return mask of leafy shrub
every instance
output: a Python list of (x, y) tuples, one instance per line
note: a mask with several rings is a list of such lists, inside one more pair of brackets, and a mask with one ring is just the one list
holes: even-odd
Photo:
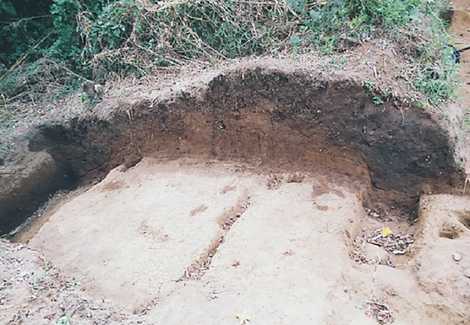
[(13, 64), (27, 53), (29, 61), (33, 61), (43, 55), (43, 49), (51, 45), (51, 41), (43, 42), (42, 47), (34, 47), (37, 43), (47, 35), (51, 28), (51, 23), (49, 9), (52, 0), (44, 0), (40, 1), (34, 0), (0, 0), (0, 63), (9, 66)]
[(448, 10), (448, 3), (444, 1), (427, 1), (422, 12), (413, 23), (426, 26), (424, 31), (427, 35), (427, 41), (418, 46), (417, 53), (416, 62), (419, 68), (414, 84), (417, 89), (424, 93), (431, 104), (437, 105), (455, 96), (455, 90), (458, 84), (458, 67), (453, 57), (454, 48), (449, 45), (451, 42), (450, 38), (446, 31), (447, 27), (446, 22), (441, 19), (442, 14)]
[(81, 49), (80, 48), (80, 43), (79, 36), (76, 32), (76, 18), (81, 8), (81, 6), (78, 0), (55, 0), (50, 9), (53, 19), (53, 25), (57, 33), (56, 39), (52, 46), (49, 49), (49, 54), (57, 59), (68, 62), (73, 68), (78, 68), (80, 64), (79, 61)]
[[(1, 45), (0, 58), (6, 65), (10, 65), (26, 54), (31, 63), (43, 55), (65, 65), (73, 74), (100, 81), (111, 73), (144, 75), (157, 66), (179, 65), (191, 60), (210, 60), (291, 51), (301, 52), (315, 48), (325, 53), (341, 50), (378, 35), (399, 38), (401, 28), (420, 25), (415, 34), (420, 34), (420, 28), (430, 22), (431, 29), (426, 41), (420, 45), (416, 55), (409, 60), (415, 60), (419, 67), (414, 86), (430, 97), (430, 102), (437, 103), (449, 97), (454, 87), (455, 69), (448, 61), (446, 32), (439, 15), (444, 0), (282, 0), (260, 1), (216, 0), (153, 0), (3, 0), (0, 4), (0, 18), (19, 19), (18, 24), (0, 27), (0, 37), (7, 39), (6, 45)], [(19, 3), (29, 6), (44, 14), (45, 18), (21, 21), (37, 12), (30, 11), (18, 13)], [(37, 41), (46, 36), (46, 40), (38, 45)]]

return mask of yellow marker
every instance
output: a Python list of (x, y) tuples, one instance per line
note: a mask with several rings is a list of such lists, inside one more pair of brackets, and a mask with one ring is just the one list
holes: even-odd
[(393, 234), (392, 230), (388, 227), (383, 227), (382, 230), (382, 234), (381, 232), (382, 237), (387, 237)]

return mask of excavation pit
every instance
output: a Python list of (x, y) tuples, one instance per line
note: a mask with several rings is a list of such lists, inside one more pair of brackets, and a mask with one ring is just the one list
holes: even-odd
[[(415, 108), (397, 98), (378, 106), (373, 104), (369, 94), (359, 82), (339, 75), (327, 80), (324, 76), (298, 71), (264, 67), (259, 64), (216, 73), (209, 72), (190, 82), (180, 82), (172, 86), (125, 98), (110, 98), (96, 106), (92, 115), (39, 125), (24, 141), (28, 147), (15, 156), (13, 167), (4, 167), (8, 176), (2, 179), (0, 202), (0, 232), (8, 232), (25, 220), (49, 194), (69, 184), (89, 181), (103, 176), (118, 165), (132, 166), (145, 156), (172, 159), (188, 157), (203, 159), (245, 163), (270, 170), (337, 173), (369, 183), (368, 197), (373, 193), (385, 198), (385, 204), (415, 212), (420, 192), (443, 192), (462, 182), (462, 173), (455, 133), (455, 119)], [(49, 182), (38, 181), (39, 177), (27, 170), (28, 160), (35, 159), (39, 152), (50, 155), (46, 163)], [(384, 201), (374, 197), (373, 202)]]
[[(67, 276), (75, 279), (92, 299), (109, 301), (121, 314), (137, 316), (150, 323), (179, 324), (238, 324), (255, 319), (265, 324), (306, 323), (374, 323), (364, 309), (375, 298), (370, 289), (372, 266), (381, 288), (394, 287), (398, 293), (391, 298), (393, 307), (402, 310), (399, 319), (406, 323), (444, 321), (460, 315), (424, 313), (427, 299), (409, 268), (394, 268), (408, 263), (412, 255), (397, 257), (370, 247), (357, 254), (356, 241), (364, 230), (372, 232), (385, 225), (408, 232), (415, 232), (408, 221), (416, 216), (420, 194), (451, 191), (454, 186), (462, 184), (462, 171), (459, 165), (458, 150), (450, 120), (416, 108), (397, 98), (377, 107), (360, 82), (343, 75), (328, 79), (321, 75), (275, 68), (245, 66), (221, 73), (208, 72), (197, 80), (124, 98), (110, 98), (97, 105), (94, 113), (84, 117), (41, 124), (30, 132), (18, 152), (4, 168), (8, 173), (0, 188), (0, 229), (5, 234), (20, 225), (58, 189), (75, 188), (65, 199), (53, 200), (40, 217), (34, 219), (16, 235), (16, 240), (26, 242), (40, 251)], [(341, 316), (335, 308), (340, 301), (342, 306)], [(378, 265), (368, 265), (371, 260), (378, 261)]]

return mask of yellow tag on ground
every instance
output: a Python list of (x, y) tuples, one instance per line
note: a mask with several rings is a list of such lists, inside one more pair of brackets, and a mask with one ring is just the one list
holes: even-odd
[(393, 234), (392, 230), (388, 227), (383, 227), (382, 230), (382, 235), (383, 237), (387, 237)]

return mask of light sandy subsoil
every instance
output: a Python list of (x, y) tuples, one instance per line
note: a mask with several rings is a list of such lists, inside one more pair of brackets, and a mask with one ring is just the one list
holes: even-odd
[[(29, 275), (23, 279), (12, 269), (1, 270), (17, 280), (9, 282), (0, 315), (0, 323), (19, 317), (26, 323), (45, 324), (64, 315), (74, 324), (102, 323), (193, 324), (369, 324), (394, 322), (398, 324), (464, 324), (470, 315), (467, 306), (470, 293), (470, 279), (465, 277), (469, 256), (470, 229), (461, 215), (470, 211), (470, 201), (465, 198), (433, 196), (427, 198), (422, 209), (429, 209), (416, 228), (389, 216), (378, 216), (363, 209), (358, 189), (335, 185), (333, 175), (324, 176), (293, 173), (263, 173), (241, 165), (191, 160), (162, 161), (147, 158), (125, 172), (123, 167), (116, 168), (100, 183), (67, 199), (48, 211), (37, 222), (44, 223), (41, 228), (23, 232), (21, 239), (40, 252), (59, 270), (63, 279), (57, 283), (44, 269), (21, 267)], [(417, 245), (405, 246), (404, 255), (396, 255), (369, 242), (383, 226), (389, 226), (395, 234), (403, 236), (418, 231)], [(449, 205), (453, 206), (455, 228), (460, 226), (458, 241), (439, 236), (443, 219), (448, 219)], [(40, 305), (39, 298), (49, 312), (49, 319), (36, 310), (18, 315), (18, 306)], [(38, 297), (30, 301), (30, 283), (55, 283), (33, 292)], [(68, 298), (55, 309), (51, 297), (58, 301)], [(451, 256), (458, 252), (462, 258), (457, 263)], [(18, 292), (24, 292), (24, 300), (18, 302)], [(58, 287), (51, 295), (49, 287)], [(435, 242), (432, 247), (424, 243)], [(20, 246), (19, 251), (29, 250)]]
[[(465, 318), (467, 325), (470, 320), (468, 313), (470, 300), (470, 197), (455, 197), (448, 195), (440, 195), (438, 196), (426, 196), (421, 198), (420, 215), (418, 239), (416, 246), (417, 253), (415, 261), (417, 279), (433, 301), (443, 301), (448, 297), (452, 296), (454, 301), (452, 308), (456, 314), (466, 315)], [(441, 305), (444, 311), (448, 308), (445, 303)]]

